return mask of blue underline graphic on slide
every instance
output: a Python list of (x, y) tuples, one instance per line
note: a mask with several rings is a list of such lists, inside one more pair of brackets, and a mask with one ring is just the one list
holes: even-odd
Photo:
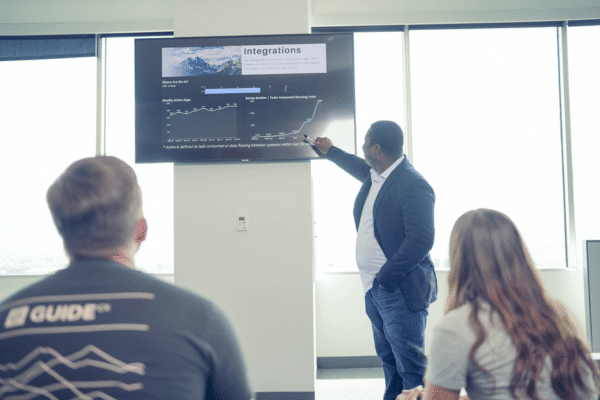
[(205, 92), (206, 95), (217, 94), (235, 94), (256, 93), (260, 93), (262, 89), (258, 88), (232, 88), (228, 89), (206, 89)]

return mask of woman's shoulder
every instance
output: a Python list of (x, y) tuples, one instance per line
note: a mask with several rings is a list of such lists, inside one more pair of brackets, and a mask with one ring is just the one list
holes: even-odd
[(477, 306), (478, 317), (480, 317), (492, 314), (492, 308), (489, 303), (483, 300), (477, 299), (474, 304), (470, 302), (464, 304), (448, 312), (443, 318), (446, 322), (451, 323), (455, 323), (469, 319), (475, 305)]
[(467, 303), (452, 310), (445, 314), (439, 322), (435, 328), (440, 331), (453, 332), (463, 332), (466, 328), (470, 326), (470, 315), (473, 308), (471, 304)]
[[(475, 334), (475, 329), (473, 325), (471, 316), (474, 306), (472, 303), (467, 303), (448, 312), (441, 320), (437, 327), (438, 329), (450, 332), (450, 331), (469, 332), (474, 336)], [(486, 330), (497, 326), (501, 328), (501, 323), (497, 314), (498, 313), (493, 312), (490, 304), (482, 300), (478, 300), (476, 304), (477, 306), (477, 318), (482, 325)]]

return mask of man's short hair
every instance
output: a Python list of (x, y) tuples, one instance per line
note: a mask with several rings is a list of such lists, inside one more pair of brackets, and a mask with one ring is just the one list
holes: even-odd
[(47, 201), (57, 228), (63, 238), (66, 251), (72, 256), (103, 256), (111, 251), (127, 244), (132, 240), (136, 225), (141, 217), (141, 193), (134, 170), (123, 161), (115, 157), (99, 156), (79, 160), (70, 165), (65, 171), (49, 188), (47, 194)]
[(382, 120), (383, 121), (378, 121), (372, 124), (368, 132), (369, 140), (369, 146), (379, 144), (384, 154), (390, 157), (396, 158), (396, 159), (402, 156), (403, 140), (403, 132), (399, 125), (394, 122)]

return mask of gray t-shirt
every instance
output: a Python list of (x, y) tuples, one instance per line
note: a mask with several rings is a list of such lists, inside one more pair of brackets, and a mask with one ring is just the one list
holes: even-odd
[(100, 259), (75, 260), (70, 266), (22, 290), (0, 304), (0, 399), (119, 399), (136, 400), (165, 399), (188, 400), (249, 400), (253, 395), (246, 374), (245, 364), (235, 335), (226, 316), (210, 301), (139, 271), (131, 270), (116, 262)]
[[(516, 349), (510, 337), (506, 331), (497, 313), (490, 313), (490, 305), (483, 302), (478, 316), (486, 332), (486, 338), (475, 354), (475, 361), (489, 373), (492, 379), (472, 363), (469, 357), (469, 353), (477, 338), (475, 328), (469, 323), (470, 304), (464, 305), (448, 313), (434, 329), (431, 348), (425, 378), (427, 382), (440, 387), (452, 390), (459, 390), (464, 387), (471, 400), (498, 400), (513, 399), (510, 390), (510, 386), (516, 354)], [(547, 400), (559, 400), (550, 383), (551, 363), (549, 358), (537, 384), (537, 393), (539, 398)], [(597, 396), (579, 396), (578, 399), (592, 399), (597, 400)]]

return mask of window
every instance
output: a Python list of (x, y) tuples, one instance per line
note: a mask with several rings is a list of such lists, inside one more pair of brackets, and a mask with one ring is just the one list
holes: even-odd
[(597, 108), (600, 103), (600, 77), (598, 73), (600, 66), (600, 26), (575, 26), (569, 28), (568, 40), (569, 79), (571, 107), (571, 135), (574, 177), (573, 176), (575, 216), (577, 265), (581, 266), (586, 262), (583, 258), (583, 252), (586, 240), (600, 240), (600, 159), (597, 154), (600, 147), (600, 115)]
[[(356, 32), (354, 36), (356, 112), (356, 124), (358, 155), (363, 156), (360, 148), (364, 142), (364, 136), (372, 123), (378, 120), (392, 120), (404, 127), (403, 43), (403, 32)], [(326, 160), (314, 160), (311, 167), (313, 179), (313, 203), (315, 226), (315, 249), (316, 267), (318, 272), (333, 272), (356, 271), (355, 250), (356, 230), (353, 217), (353, 204), (361, 183), (331, 162)]]
[[(557, 26), (519, 27), (455, 29), (420, 27), (410, 30), (412, 132), (406, 132), (406, 142), (412, 142), (411, 161), (432, 185), (436, 193), (436, 242), (431, 254), (437, 267), (447, 268), (449, 233), (457, 217), (469, 209), (483, 207), (498, 209), (512, 218), (520, 229), (538, 268), (565, 266), (564, 186), (562, 169), (558, 42)], [(70, 58), (11, 61), (0, 61), (1, 108), (6, 142), (0, 150), (0, 164), (6, 172), (0, 175), (0, 204), (6, 212), (0, 214), (0, 226), (4, 226), (0, 243), (0, 274), (46, 274), (64, 266), (68, 262), (45, 202), (45, 192), (54, 179), (74, 160), (95, 154), (96, 132), (96, 60), (93, 56), (93, 37), (80, 37), (74, 41), (63, 37), (52, 46), (29, 39), (4, 46), (1, 51), (10, 53), (5, 59), (36, 57), (60, 57), (61, 41), (73, 42)], [(134, 37), (108, 37), (104, 39), (106, 70), (105, 154), (117, 156), (134, 166), (144, 194), (144, 212), (149, 222), (149, 235), (136, 257), (137, 267), (149, 273), (173, 273), (173, 164), (134, 164)], [(577, 254), (577, 264), (581, 266), (584, 240), (600, 238), (600, 215), (598, 187), (600, 165), (594, 152), (599, 146), (600, 119), (594, 107), (599, 102), (600, 26), (575, 26), (569, 28), (569, 66)], [(359, 157), (366, 130), (373, 121), (384, 119), (396, 121), (406, 130), (404, 110), (403, 32), (355, 32), (356, 131)], [(360, 183), (326, 160), (312, 161), (315, 226), (315, 253), (318, 272), (355, 271), (355, 231), (352, 208)]]
[(135, 118), (134, 37), (110, 37), (105, 39), (106, 77), (106, 154), (119, 157), (134, 168), (142, 191), (144, 215), (148, 222), (148, 236), (135, 256), (136, 268), (151, 273), (173, 274), (174, 270), (174, 262), (173, 163), (147, 164), (135, 164)]
[(462, 213), (475, 208), (491, 208), (506, 213), (519, 228), (538, 268), (565, 266), (565, 246), (558, 63), (557, 27), (529, 27), (523, 28), (411, 30), (411, 80), (414, 165), (432, 185), (436, 193), (436, 241), (431, 254), (437, 267), (448, 267), (448, 241), (453, 224)]
[(0, 216), (1, 237), (0, 244), (0, 275), (33, 275), (46, 274), (65, 267), (68, 263), (62, 240), (55, 227), (45, 199), (47, 189), (69, 164), (80, 158), (94, 156), (96, 143), (96, 59), (92, 57), (10, 61), (0, 61), (0, 87), (2, 91), (0, 98), (0, 107), (2, 118), (3, 143), (0, 149), (0, 205), (2, 209)]

